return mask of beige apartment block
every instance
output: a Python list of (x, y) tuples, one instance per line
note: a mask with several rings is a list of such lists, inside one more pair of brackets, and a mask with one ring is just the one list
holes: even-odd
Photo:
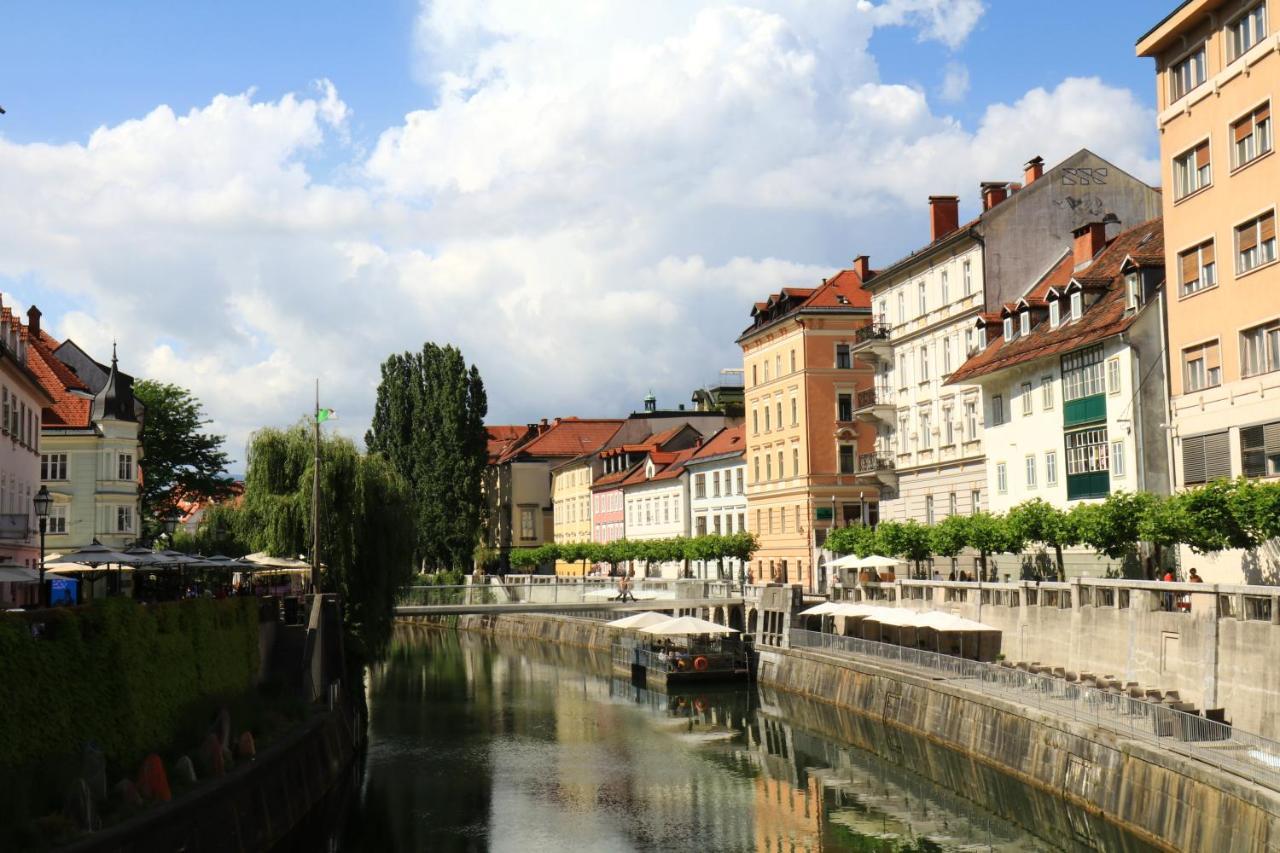
[[(553, 469), (551, 473), (551, 493), (553, 509), (553, 541), (558, 545), (591, 541), (591, 514), (592, 455), (584, 455)], [(562, 561), (556, 563), (556, 575), (576, 575), (582, 572), (581, 564)]]
[[(1280, 266), (1277, 262), (1276, 214), (1280, 191), (1280, 159), (1276, 159), (1273, 114), (1280, 87), (1280, 1), (1223, 2), (1188, 0), (1138, 41), (1137, 54), (1155, 59), (1162, 172), (1166, 256), (1169, 279), (1168, 335), (1171, 367), (1174, 483), (1182, 488), (1222, 477), (1280, 477)], [(1274, 579), (1280, 570), (1275, 547), (1265, 547), (1256, 553), (1231, 552), (1211, 561), (1185, 553), (1183, 565), (1196, 565), (1205, 579), (1232, 582)]]

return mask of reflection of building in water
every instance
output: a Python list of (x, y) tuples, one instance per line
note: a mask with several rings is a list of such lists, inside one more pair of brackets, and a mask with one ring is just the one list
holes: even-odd
[(816, 778), (809, 775), (796, 760), (791, 727), (759, 712), (748, 732), (748, 744), (753, 761), (759, 769), (755, 784), (754, 817), (755, 847), (761, 851), (796, 851), (800, 853), (815, 853), (822, 849), (822, 795), (816, 784)]

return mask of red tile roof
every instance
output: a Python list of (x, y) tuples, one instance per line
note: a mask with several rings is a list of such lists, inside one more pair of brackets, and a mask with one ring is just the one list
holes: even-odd
[(88, 386), (58, 358), (52, 352), (62, 344), (41, 328), (38, 340), (33, 336), (28, 337), (27, 364), (54, 402), (42, 410), (42, 427), (50, 429), (83, 429), (91, 425), (92, 396), (81, 396), (72, 392), (77, 391), (89, 394)]
[[(1075, 272), (1070, 252), (1028, 290), (1028, 297), (1048, 294), (1050, 287), (1062, 292), (1072, 281), (1105, 290), (1096, 303), (1087, 307), (1078, 321), (1061, 324), (1054, 330), (1044, 320), (1033, 327), (1030, 333), (1007, 342), (999, 335), (982, 351), (970, 358), (948, 377), (947, 384), (956, 384), (1037, 359), (1074, 350), (1120, 333), (1133, 323), (1135, 315), (1126, 313), (1127, 296), (1122, 274), (1126, 261), (1130, 260), (1142, 267), (1164, 267), (1162, 219), (1155, 219), (1120, 234), (1111, 240), (1087, 267)], [(983, 314), (986, 322), (1000, 322), (998, 315)]]
[(529, 433), (529, 427), (524, 425), (486, 425), (488, 458), (490, 463), (494, 463), (504, 454)]
[(809, 309), (829, 310), (834, 309), (858, 309), (871, 310), (871, 296), (863, 287), (863, 281), (853, 269), (839, 271), (816, 288), (804, 288), (786, 287), (776, 294), (772, 294), (766, 302), (756, 302), (751, 313), (753, 318), (766, 314), (782, 304), (786, 306), (782, 313), (761, 322), (755, 322), (741, 333), (743, 337), (797, 311)]
[(734, 453), (743, 453), (745, 448), (745, 424), (734, 427), (722, 428), (700, 447), (689, 461), (690, 463), (713, 457)]
[(540, 458), (570, 458), (598, 449), (611, 438), (624, 421), (617, 419), (583, 419), (569, 417), (558, 418), (538, 436), (509, 450), (500, 461), (505, 462), (521, 456)]

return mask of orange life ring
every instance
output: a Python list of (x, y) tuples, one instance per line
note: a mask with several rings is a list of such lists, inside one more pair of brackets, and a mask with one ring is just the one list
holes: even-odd
[(706, 671), (709, 665), (708, 659), (704, 656), (699, 656), (694, 659), (693, 664), (694, 669), (699, 672)]
[(688, 669), (688, 659), (681, 657), (676, 659), (677, 669), (682, 671)]

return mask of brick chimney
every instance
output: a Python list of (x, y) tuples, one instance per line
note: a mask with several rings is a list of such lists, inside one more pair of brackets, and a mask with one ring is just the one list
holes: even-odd
[(999, 182), (982, 182), (980, 186), (983, 200), (983, 212), (989, 211), (1008, 197), (1008, 187), (1007, 183)]
[(1078, 227), (1072, 232), (1074, 240), (1073, 249), (1074, 266), (1078, 269), (1092, 261), (1105, 245), (1106, 241), (1105, 232), (1105, 223), (1101, 221), (1094, 221)]
[(1043, 167), (1044, 163), (1043, 158), (1039, 156), (1035, 156), (1024, 165), (1024, 185), (1029, 185), (1043, 176)]
[(27, 312), (29, 333), (33, 339), (38, 339), (40, 335), (40, 322), (42, 313), (35, 305), (31, 305)]
[(858, 277), (864, 281), (868, 279), (870, 274), (869, 255), (860, 255), (853, 259), (853, 270)]
[(930, 211), (931, 241), (936, 241), (957, 230), (959, 226), (958, 196), (929, 196)]

